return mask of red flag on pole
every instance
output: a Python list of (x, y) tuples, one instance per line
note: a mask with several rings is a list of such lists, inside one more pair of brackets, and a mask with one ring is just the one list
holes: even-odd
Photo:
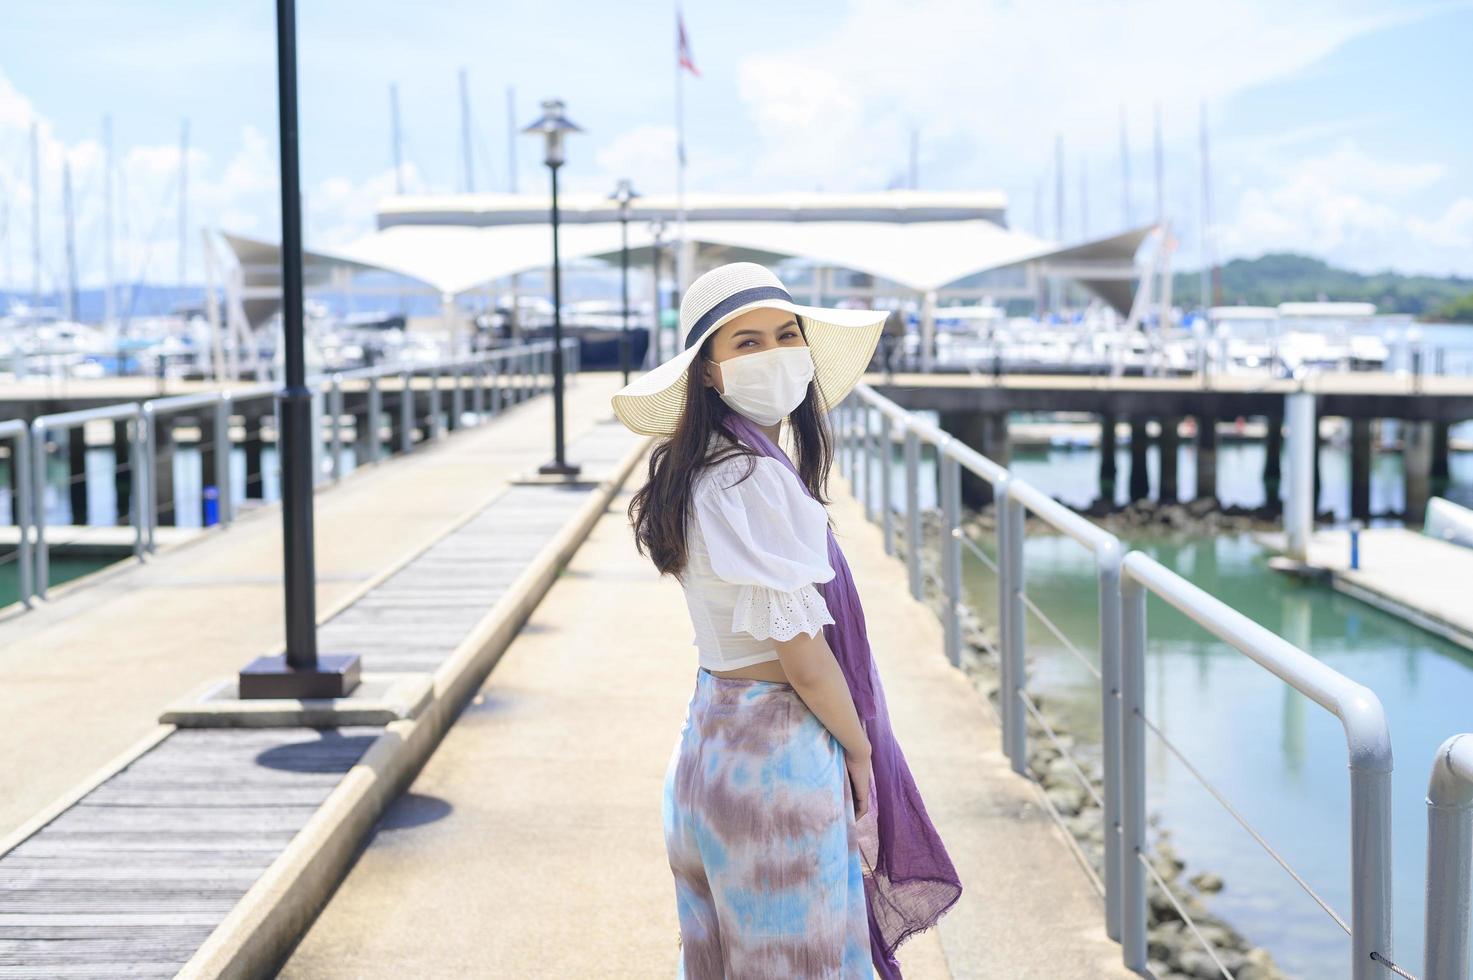
[(693, 62), (688, 40), (681, 13), (677, 10), (678, 38), (678, 62), (679, 66), (687, 69), (699, 78), (700, 73)]

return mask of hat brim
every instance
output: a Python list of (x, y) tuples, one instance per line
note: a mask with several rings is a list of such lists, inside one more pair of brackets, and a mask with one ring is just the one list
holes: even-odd
[(778, 308), (802, 317), (806, 339), (814, 364), (814, 379), (819, 389), (825, 411), (832, 409), (854, 388), (873, 356), (889, 312), (867, 309), (847, 309), (806, 306), (778, 299), (756, 301), (733, 310), (709, 326), (693, 344), (632, 381), (610, 398), (614, 412), (623, 425), (641, 435), (669, 435), (675, 430), (684, 411), (689, 365), (708, 337), (722, 325), (740, 314), (758, 308)]

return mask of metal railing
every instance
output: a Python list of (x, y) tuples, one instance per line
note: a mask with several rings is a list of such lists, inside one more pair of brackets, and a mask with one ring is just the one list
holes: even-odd
[(15, 489), (11, 499), (12, 522), (18, 530), (16, 550), (0, 558), (0, 564), (16, 561), (19, 599), (27, 609), (31, 606), (35, 588), (33, 577), (34, 572), (31, 537), (33, 498), (30, 470), (31, 462), (30, 431), (23, 419), (0, 421), (0, 441), (11, 440), (10, 459), (12, 482)]
[(1448, 739), (1438, 748), (1431, 773), (1427, 798), (1428, 814), (1424, 963), (1423, 980), (1465, 980), (1469, 975), (1469, 935), (1470, 909), (1473, 905), (1473, 828), (1473, 734), (1459, 734)]
[[(1030, 716), (1100, 808), (1103, 840), (1102, 882), (1075, 849), (1105, 901), (1107, 934), (1121, 943), (1124, 965), (1141, 973), (1147, 968), (1148, 872), (1226, 978), (1233, 976), (1150, 861), (1145, 838), (1145, 733), (1148, 729), (1352, 938), (1352, 961), (1348, 975), (1360, 980), (1399, 970), (1391, 961), (1390, 810), (1391, 739), (1382, 707), (1374, 692), (1348, 679), (1140, 553), (1126, 553), (1119, 540), (925, 420), (909, 413), (862, 383), (834, 410), (838, 459), (869, 519), (882, 523), (886, 552), (895, 554), (893, 513), (903, 515), (910, 589), (915, 598), (926, 599), (921, 561), (920, 462), (923, 443), (935, 452), (939, 505), (940, 611), (948, 660), (958, 666), (962, 625), (961, 552), (965, 547), (998, 578), (997, 640), (988, 650), (997, 661), (1003, 748), (1015, 772), (1027, 773), (1027, 723)], [(1351, 765), (1352, 914), (1348, 924), (1328, 906), (1144, 713), (1142, 706), (1148, 632), (1145, 598), (1149, 591), (1174, 606), (1202, 627), (1338, 716), (1345, 729)], [(1101, 787), (1099, 791), (1054, 732), (1028, 689), (1028, 625), (1034, 618), (1097, 680), (1102, 729)], [(1027, 593), (1028, 516), (1081, 546), (1094, 565), (1098, 596), (1096, 659), (1089, 658)], [(959, 501), (962, 470), (988, 484), (996, 501), (996, 559), (990, 558), (961, 527)], [(903, 453), (904, 499), (894, 507), (891, 469), (898, 430)], [(1051, 803), (1045, 802), (1055, 819), (1064, 822)]]
[[(29, 609), (35, 598), (47, 598), (51, 547), (74, 543), (97, 528), (89, 528), (66, 542), (48, 541), (46, 504), (48, 447), (51, 437), (67, 434), (80, 439), (87, 422), (113, 421), (128, 440), (127, 461), (112, 472), (128, 474), (127, 523), (134, 528), (133, 554), (140, 562), (156, 550), (160, 509), (173, 510), (178, 499), (161, 500), (161, 488), (174, 483), (160, 479), (159, 466), (172, 466), (172, 456), (160, 456), (171, 439), (161, 439), (161, 429), (182, 412), (201, 416), (199, 450), (213, 457), (212, 473), (201, 475), (217, 489), (219, 527), (228, 527), (241, 506), (231, 488), (231, 453), (238, 444), (231, 436), (231, 421), (244, 403), (277, 398), (279, 385), (260, 383), (236, 388), (138, 401), (41, 416), (28, 425), (19, 419), (0, 422), (0, 440), (15, 439), (11, 462), (16, 468), (14, 514), (19, 543), (15, 553), (0, 558), (18, 562), (21, 602)], [(385, 458), (380, 438), (385, 378), (397, 378), (401, 453), (413, 452), (418, 395), (416, 379), (428, 376), (428, 406), (422, 439), (435, 442), (464, 425), (466, 380), (471, 384), (471, 408), (477, 424), (552, 388), (552, 341), (541, 340), (430, 365), (386, 364), (311, 377), (314, 485), (330, 478), (334, 483), (344, 476), (342, 426), (346, 391), (367, 389), (364, 429), (356, 437), (367, 444), (364, 463), (373, 464)], [(577, 339), (563, 340), (565, 376), (575, 377), (580, 367)], [(449, 425), (442, 424), (442, 377), (450, 380)], [(322, 466), (323, 442), (330, 444), (331, 464)], [(68, 484), (87, 479), (84, 471), (69, 477)], [(73, 516), (73, 524), (85, 525), (87, 515)], [(323, 432), (325, 412), (330, 431)]]

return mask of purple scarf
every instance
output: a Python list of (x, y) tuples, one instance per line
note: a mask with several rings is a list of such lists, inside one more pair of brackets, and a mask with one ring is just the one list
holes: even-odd
[[(892, 732), (883, 691), (867, 637), (864, 614), (844, 555), (830, 527), (827, 533), (828, 560), (836, 574), (829, 582), (816, 585), (835, 621), (824, 627), (824, 635), (844, 674), (858, 714), (872, 746), (872, 781), (869, 812), (858, 821), (860, 848), (866, 867), (864, 876), (873, 964), (882, 980), (902, 977), (893, 951), (908, 937), (929, 927), (961, 897), (961, 883), (937, 831), (930, 820), (900, 748)], [(759, 453), (779, 460), (798, 478), (793, 462), (752, 421), (732, 410), (723, 422), (731, 435)]]

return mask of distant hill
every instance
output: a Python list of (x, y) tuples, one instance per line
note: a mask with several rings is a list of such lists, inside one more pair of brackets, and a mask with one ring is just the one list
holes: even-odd
[[(1335, 268), (1320, 259), (1292, 253), (1271, 253), (1256, 259), (1235, 259), (1221, 266), (1221, 304), (1273, 306), (1283, 302), (1323, 300), (1373, 302), (1382, 313), (1409, 313), (1425, 319), (1467, 319), (1473, 311), (1473, 278), (1409, 276), (1389, 271), (1369, 274)], [(1174, 279), (1174, 295), (1190, 306), (1200, 295), (1199, 272), (1179, 272)]]

